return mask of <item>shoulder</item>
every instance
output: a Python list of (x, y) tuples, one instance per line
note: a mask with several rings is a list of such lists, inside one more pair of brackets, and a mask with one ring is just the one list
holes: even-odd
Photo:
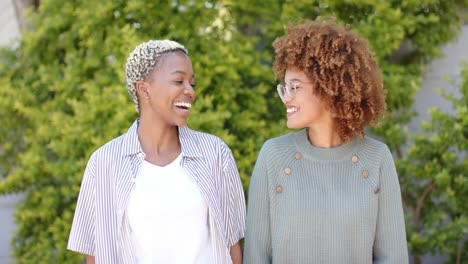
[(290, 133), (277, 137), (269, 139), (265, 142), (261, 148), (258, 158), (258, 162), (267, 162), (270, 164), (279, 164), (278, 162), (284, 160), (284, 157), (288, 157), (293, 156), (296, 151), (296, 145), (301, 143), (300, 141), (302, 137), (301, 133), (304, 131), (299, 131)]
[(230, 150), (228, 146), (220, 137), (207, 133), (189, 129), (190, 128), (184, 128), (184, 134), (189, 135), (187, 138), (190, 142), (191, 147), (199, 148), (203, 152), (211, 152), (216, 151), (214, 152), (221, 151)]
[(90, 161), (104, 161), (110, 158), (121, 156), (124, 136), (125, 134), (122, 135), (109, 141), (97, 149), (91, 154)]
[(376, 166), (389, 165), (394, 166), (394, 161), (393, 156), (390, 150), (386, 144), (376, 139), (366, 136), (361, 140), (359, 155), (370, 163)]
[(97, 149), (94, 153), (95, 154), (99, 156), (102, 155), (116, 154), (122, 150), (122, 146), (124, 139), (125, 134), (122, 135), (109, 141)]
[(277, 137), (269, 139), (264, 143), (262, 147), (265, 151), (269, 151), (293, 147), (298, 139), (300, 138), (300, 133), (302, 133), (302, 131), (297, 131), (299, 132), (294, 132), (290, 133)]
[(194, 130), (187, 128), (187, 131), (190, 133), (191, 139), (195, 140), (199, 143), (203, 144), (204, 143), (211, 145), (216, 145), (225, 144), (223, 140), (217, 136), (215, 136), (215, 135), (203, 132)]
[(261, 152), (267, 152), (287, 150), (291, 148), (294, 148), (298, 140), (300, 140), (302, 131), (297, 131), (299, 132), (294, 132), (290, 133), (277, 137), (269, 139), (263, 144)]
[(391, 155), (391, 153), (388, 147), (385, 143), (378, 140), (370, 137), (368, 136), (364, 136), (364, 137), (361, 141), (361, 149), (365, 154), (372, 155), (377, 155), (380, 157)]

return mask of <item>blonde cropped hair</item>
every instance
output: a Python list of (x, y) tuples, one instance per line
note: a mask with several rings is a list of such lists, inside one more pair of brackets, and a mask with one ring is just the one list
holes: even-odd
[(139, 103), (136, 90), (136, 82), (145, 80), (155, 68), (159, 60), (158, 59), (165, 53), (177, 51), (181, 51), (188, 55), (188, 52), (183, 45), (171, 40), (151, 40), (140, 44), (130, 53), (127, 59), (125, 73), (126, 71), (126, 84), (128, 92), (135, 104), (136, 110), (139, 114)]

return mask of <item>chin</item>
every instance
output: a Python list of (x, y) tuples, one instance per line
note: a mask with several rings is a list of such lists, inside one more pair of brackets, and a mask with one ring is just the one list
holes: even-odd
[(184, 120), (178, 120), (175, 122), (174, 123), (175, 126), (182, 127), (187, 126), (187, 122), (188, 123), (186, 119)]
[(287, 121), (286, 126), (290, 129), (301, 129), (305, 127), (305, 126), (296, 122), (295, 122), (288, 120)]

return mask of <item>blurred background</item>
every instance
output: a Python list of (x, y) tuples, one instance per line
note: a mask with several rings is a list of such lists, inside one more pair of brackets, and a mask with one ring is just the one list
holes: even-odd
[(386, 143), (393, 152), (399, 174), (404, 206), (411, 263), (468, 263), (468, 65), (468, 0), (265, 0), (261, 1), (229, 0), (212, 1), (98, 0), (65, 1), (61, 0), (0, 0), (0, 263), (82, 263), (83, 257), (65, 250), (82, 175), (89, 155), (101, 145), (126, 131), (137, 116), (125, 86), (124, 69), (128, 53), (138, 44), (149, 39), (173, 39), (185, 45), (189, 51), (197, 80), (197, 97), (189, 121), (189, 127), (220, 136), (232, 149), (246, 190), (259, 149), (265, 140), (289, 132), (285, 125), (284, 109), (276, 93), (276, 84), (271, 67), (274, 55), (271, 44), (275, 38), (282, 35), (287, 24), (320, 16), (335, 16), (340, 24), (349, 24), (354, 31), (368, 39), (383, 72), (389, 110), (376, 127), (369, 129), (367, 133)]

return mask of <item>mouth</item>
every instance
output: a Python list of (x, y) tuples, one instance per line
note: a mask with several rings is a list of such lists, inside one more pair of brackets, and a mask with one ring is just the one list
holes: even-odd
[(299, 108), (292, 106), (287, 106), (286, 112), (288, 116), (290, 116), (294, 114), (298, 111), (299, 111)]
[(174, 105), (177, 109), (184, 111), (187, 111), (188, 112), (192, 105), (190, 102), (175, 102)]

